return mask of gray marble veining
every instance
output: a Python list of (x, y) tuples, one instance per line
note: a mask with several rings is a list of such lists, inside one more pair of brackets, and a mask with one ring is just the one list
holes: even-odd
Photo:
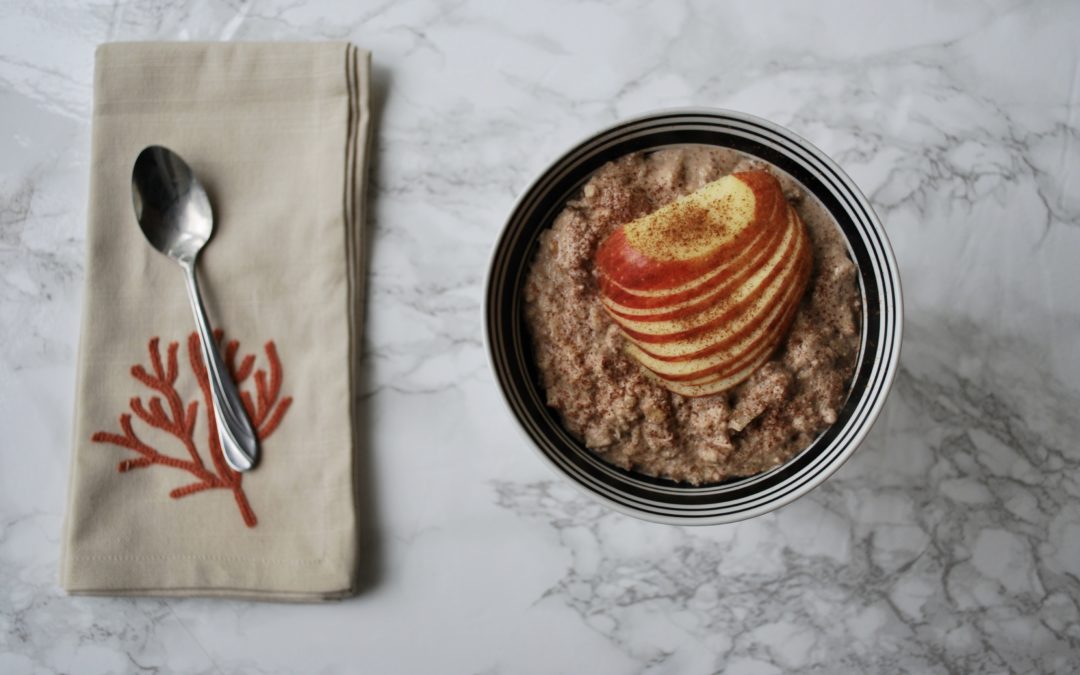
[[(1080, 5), (1071, 2), (901, 3), (659, 3), (557, 2), (524, 6), (474, 0), (355, 3), (213, 0), (199, 2), (21, 3), (0, 0), (0, 422), (0, 673), (122, 672), (785, 673), (1071, 673), (1080, 668), (1080, 304), (1080, 42)], [(54, 583), (66, 484), (87, 191), (93, 48), (102, 41), (129, 39), (349, 39), (374, 52), (377, 129), (374, 154), (365, 413), (371, 449), (365, 462), (370, 579), (361, 597), (328, 607), (211, 601), (66, 598)], [(481, 294), (488, 250), (516, 194), (538, 170), (578, 138), (623, 116), (675, 105), (712, 105), (746, 110), (791, 127), (833, 156), (868, 194), (888, 228), (902, 271), (908, 316), (901, 370), (885, 411), (861, 450), (823, 487), (776, 513), (731, 526), (684, 530), (630, 520), (589, 501), (536, 460), (505, 413), (487, 368), (481, 340)]]

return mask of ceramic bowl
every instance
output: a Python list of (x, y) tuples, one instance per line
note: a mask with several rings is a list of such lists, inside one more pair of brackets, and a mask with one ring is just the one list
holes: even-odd
[[(713, 109), (664, 110), (620, 122), (585, 139), (557, 159), (527, 187), (514, 206), (492, 253), (485, 298), (485, 338), (492, 369), (509, 409), (536, 450), (554, 470), (598, 500), (619, 511), (648, 520), (672, 524), (714, 524), (742, 520), (774, 510), (809, 492), (836, 471), (860, 445), (885, 402), (899, 359), (903, 312), (898, 268), (884, 230), (866, 198), (837, 164), (809, 142), (783, 127), (745, 113)], [(731, 148), (769, 162), (794, 177), (831, 212), (846, 237), (851, 257), (857, 265), (863, 307), (860, 354), (849, 395), (835, 422), (810, 445), (781, 466), (757, 475), (697, 486), (652, 477), (615, 467), (596, 456), (562, 427), (558, 414), (546, 406), (542, 383), (533, 358), (523, 310), (523, 288), (541, 234), (596, 169), (625, 154), (684, 144), (703, 144)]]

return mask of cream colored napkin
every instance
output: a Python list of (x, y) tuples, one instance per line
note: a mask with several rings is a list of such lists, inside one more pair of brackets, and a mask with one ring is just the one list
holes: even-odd
[[(285, 600), (316, 600), (346, 596), (354, 590), (358, 557), (353, 415), (363, 296), (363, 211), (368, 128), (369, 54), (345, 43), (261, 44), (130, 43), (101, 45), (96, 57), (85, 303), (79, 360), (70, 491), (61, 573), (62, 585), (71, 593), (101, 594), (237, 596)], [(135, 221), (131, 196), (131, 168), (140, 149), (153, 143), (167, 146), (185, 158), (210, 193), (215, 219), (215, 234), (199, 260), (200, 281), (212, 325), (224, 331), (222, 346), (262, 439), (257, 469), (239, 476), (226, 468), (209, 425), (205, 377), (180, 267), (151, 248)]]

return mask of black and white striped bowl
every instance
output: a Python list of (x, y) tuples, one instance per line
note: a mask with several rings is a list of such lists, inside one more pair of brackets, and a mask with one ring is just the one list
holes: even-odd
[[(673, 524), (715, 524), (745, 519), (773, 510), (810, 491), (838, 469), (860, 444), (883, 405), (898, 364), (902, 325), (902, 301), (897, 265), (882, 226), (865, 197), (843, 171), (822, 152), (791, 131), (748, 114), (717, 109), (683, 109), (654, 112), (612, 126), (578, 144), (548, 167), (520, 196), (493, 251), (486, 288), (485, 335), (491, 365), (509, 408), (542, 457), (558, 472), (610, 507), (642, 519)], [(549, 227), (568, 199), (606, 162), (629, 153), (682, 144), (705, 144), (732, 148), (770, 162), (800, 181), (832, 213), (846, 236), (853, 260), (858, 265), (863, 304), (862, 345), (851, 392), (835, 423), (803, 451), (779, 467), (755, 476), (696, 487), (623, 470), (602, 461), (562, 428), (557, 413), (547, 408), (523, 316), (523, 287), (541, 232)]]

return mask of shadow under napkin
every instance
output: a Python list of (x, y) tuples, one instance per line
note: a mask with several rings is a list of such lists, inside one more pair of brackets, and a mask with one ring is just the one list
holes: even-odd
[[(382, 578), (383, 568), (382, 536), (378, 515), (378, 489), (376, 475), (375, 443), (377, 418), (371, 414), (371, 397), (366, 394), (372, 389), (372, 375), (366, 331), (361, 337), (361, 360), (354, 402), (353, 418), (358, 430), (354, 452), (355, 487), (358, 529), (358, 546), (356, 594), (362, 594), (377, 587)], [(369, 285), (378, 198), (379, 152), (373, 151), (369, 156), (367, 170), (365, 222), (361, 224), (365, 241), (363, 267), (369, 283), (365, 283), (365, 314), (370, 306), (368, 289)], [(386, 68), (373, 64), (369, 91), (370, 121), (370, 137), (376, 149), (379, 129), (388, 92), (390, 73)]]

